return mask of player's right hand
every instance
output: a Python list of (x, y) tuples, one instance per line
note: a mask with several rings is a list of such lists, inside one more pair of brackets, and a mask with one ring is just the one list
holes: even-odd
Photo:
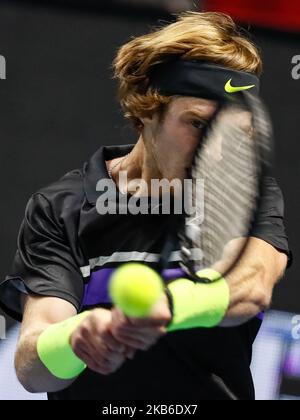
[(147, 351), (157, 343), (163, 336), (167, 334), (167, 326), (170, 322), (172, 318), (168, 300), (166, 294), (163, 294), (148, 316), (144, 318), (130, 318), (123, 313), (122, 310), (116, 307), (112, 311), (112, 317), (113, 321), (112, 326), (112, 333), (115, 338), (124, 345), (137, 350)]

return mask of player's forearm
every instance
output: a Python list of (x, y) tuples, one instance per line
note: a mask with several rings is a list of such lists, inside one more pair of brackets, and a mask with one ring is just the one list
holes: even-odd
[(265, 271), (265, 267), (261, 265), (259, 266), (248, 266), (238, 269), (227, 277), (227, 281), (229, 285), (230, 295), (230, 302), (228, 310), (225, 317), (220, 326), (227, 327), (231, 327), (241, 325), (269, 308), (272, 300), (273, 287), (271, 281), (263, 281), (268, 274)]
[(37, 342), (40, 335), (44, 329), (42, 329), (20, 337), (15, 357), (15, 365), (17, 376), (21, 384), (29, 393), (56, 392), (66, 388), (73, 383), (75, 379), (71, 380), (62, 380), (57, 378), (52, 375), (40, 360), (37, 351)]
[(276, 249), (265, 243), (257, 239), (252, 239), (249, 245), (249, 248), (244, 257), (236, 269), (226, 277), (230, 291), (230, 302), (228, 310), (221, 326), (230, 327), (243, 324), (265, 310), (269, 309), (272, 301), (273, 290), (276, 284), (283, 276), (287, 263), (287, 257), (283, 254), (279, 253)]

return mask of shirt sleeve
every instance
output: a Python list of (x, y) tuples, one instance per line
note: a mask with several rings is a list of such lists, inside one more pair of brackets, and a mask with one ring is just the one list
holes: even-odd
[(18, 235), (18, 244), (11, 272), (0, 284), (0, 304), (5, 311), (14, 318), (18, 320), (22, 320), (21, 299), (22, 294), (26, 293), (44, 296), (61, 298), (71, 303), (79, 311), (83, 295), (84, 285), (82, 276), (73, 256), (64, 228), (60, 223), (59, 217), (54, 212), (49, 201), (42, 194), (38, 193), (31, 197), (26, 208), (25, 216)]
[(273, 177), (265, 177), (263, 185), (263, 192), (261, 201), (255, 223), (251, 235), (267, 242), (281, 252), (285, 253), (289, 258), (289, 266), (292, 262), (292, 254), (290, 249), (284, 221), (284, 201), (282, 192), (276, 181)]

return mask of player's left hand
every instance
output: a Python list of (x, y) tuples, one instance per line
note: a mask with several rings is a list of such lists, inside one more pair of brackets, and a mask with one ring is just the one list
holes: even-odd
[(167, 333), (167, 326), (171, 320), (171, 313), (168, 301), (167, 296), (164, 294), (154, 307), (150, 315), (146, 318), (129, 318), (118, 308), (114, 308), (112, 311), (112, 318), (111, 331), (113, 335), (119, 342), (136, 350), (148, 350), (157, 343), (159, 339)]

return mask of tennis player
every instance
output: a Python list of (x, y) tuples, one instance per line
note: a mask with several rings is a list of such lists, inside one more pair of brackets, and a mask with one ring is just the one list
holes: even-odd
[[(141, 196), (141, 184), (133, 188), (130, 182), (120, 185), (119, 172), (126, 172), (128, 180), (141, 179), (149, 188), (152, 179), (183, 179), (190, 163), (202, 129), (215, 111), (218, 97), (244, 89), (258, 90), (262, 64), (258, 50), (237, 28), (232, 19), (222, 13), (189, 13), (179, 15), (177, 21), (132, 40), (119, 50), (114, 63), (115, 75), (119, 84), (119, 96), (125, 117), (130, 119), (136, 128), (137, 140), (135, 145), (123, 147), (101, 147), (82, 169), (72, 171), (53, 184), (37, 192), (30, 198), (18, 238), (18, 247), (11, 272), (1, 283), (0, 298), (2, 309), (22, 323), (15, 361), (17, 375), (22, 385), (31, 393), (47, 392), (50, 400), (156, 400), (255, 399), (250, 367), (252, 345), (261, 325), (258, 315), (270, 306), (274, 287), (286, 270), (290, 254), (284, 224), (284, 206), (282, 194), (274, 178), (266, 177), (264, 196), (246, 253), (230, 279), (222, 279), (215, 285), (205, 285), (198, 299), (190, 299), (192, 281), (174, 300), (180, 303), (179, 320), (174, 320), (173, 295), (166, 292), (147, 319), (128, 318), (118, 309), (113, 309), (108, 293), (108, 283), (112, 270), (126, 262), (139, 261), (155, 268), (167, 234), (167, 214), (124, 214), (124, 199)], [(110, 208), (118, 208), (117, 214), (101, 214), (99, 182), (108, 179), (120, 191), (122, 199), (109, 197)], [(169, 269), (178, 267), (180, 256), (176, 251), (170, 260)], [(216, 92), (216, 99), (206, 97), (207, 90)], [(190, 324), (191, 315), (198, 322)], [(166, 332), (172, 322), (172, 332)]]

